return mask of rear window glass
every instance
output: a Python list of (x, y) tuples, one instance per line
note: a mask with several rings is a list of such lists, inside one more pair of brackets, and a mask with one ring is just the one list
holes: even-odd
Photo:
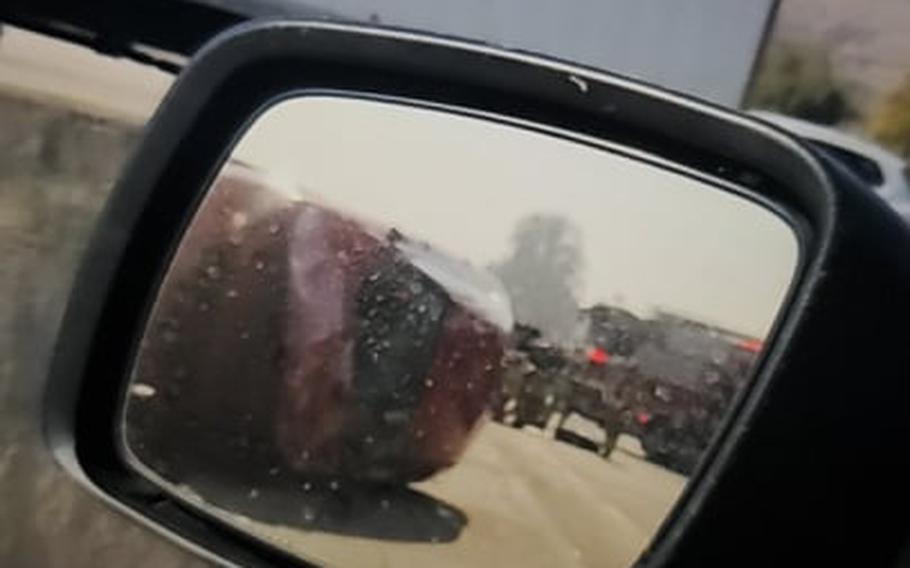
[(884, 176), (879, 166), (872, 160), (843, 148), (815, 140), (809, 140), (814, 146), (831, 155), (842, 163), (857, 175), (865, 182), (877, 187), (883, 185), (884, 181)]

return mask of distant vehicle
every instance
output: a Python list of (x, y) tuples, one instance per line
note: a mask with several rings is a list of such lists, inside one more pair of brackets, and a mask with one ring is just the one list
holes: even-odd
[[(624, 310), (600, 304), (585, 311), (595, 323), (589, 331), (590, 349), (572, 350), (545, 342), (536, 329), (518, 323), (505, 361), (505, 375), (499, 396), (492, 402), (492, 414), (496, 421), (518, 428), (532, 425), (557, 439), (609, 458), (622, 433), (639, 438), (647, 460), (689, 476), (724, 419), (735, 394), (747, 379), (762, 343), (756, 339), (733, 336), (723, 330), (667, 314), (645, 321)], [(609, 353), (609, 347), (622, 351), (623, 355)]]
[(905, 161), (879, 146), (835, 129), (819, 125), (806, 121), (766, 111), (748, 111), (753, 115), (791, 132), (806, 140), (816, 148), (826, 153), (840, 162), (866, 183), (870, 185), (906, 222), (910, 223), (910, 171)]

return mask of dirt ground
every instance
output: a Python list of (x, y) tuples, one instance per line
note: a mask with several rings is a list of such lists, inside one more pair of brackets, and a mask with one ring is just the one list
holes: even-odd
[[(343, 522), (334, 521), (334, 530), (321, 530), (304, 521), (320, 514), (318, 504), (312, 511), (271, 524), (245, 508), (243, 515), (217, 510), (217, 515), (288, 552), (326, 565), (359, 567), (460, 566), (590, 567), (625, 568), (633, 564), (650, 540), (684, 488), (686, 478), (645, 461), (622, 448), (606, 461), (593, 453), (525, 431), (516, 430), (491, 422), (483, 427), (460, 463), (451, 469), (413, 487), (423, 498), (391, 498), (348, 508)], [(299, 503), (293, 504), (294, 496), (282, 494), (280, 507), (305, 509), (314, 505), (302, 491)], [(276, 505), (263, 490), (253, 490), (244, 498), (261, 501), (273, 513)]]

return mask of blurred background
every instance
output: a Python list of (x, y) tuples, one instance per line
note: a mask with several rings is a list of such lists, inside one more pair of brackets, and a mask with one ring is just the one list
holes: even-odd
[(852, 132), (875, 141), (906, 159), (910, 156), (910, 16), (910, 3), (906, 0), (874, 0), (867, 2), (848, 0), (782, 0), (774, 17), (769, 36), (744, 99), (743, 107), (767, 109)]

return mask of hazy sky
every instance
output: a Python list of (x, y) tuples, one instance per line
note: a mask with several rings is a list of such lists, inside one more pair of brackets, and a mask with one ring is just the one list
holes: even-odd
[(557, 215), (569, 220), (580, 232), (583, 263), (578, 299), (582, 308), (600, 301), (622, 305), (644, 316), (659, 307), (748, 334), (763, 336), (771, 323), (793, 273), (797, 251), (793, 233), (779, 218), (754, 204), (682, 176), (637, 161), (542, 134), (481, 120), (385, 103), (326, 97), (306, 97), (282, 103), (266, 112), (236, 148), (233, 157), (264, 170), (272, 180), (294, 194), (332, 204), (358, 216), (380, 222), (484, 267), (507, 258), (512, 250), (512, 234), (519, 220), (534, 215)]

